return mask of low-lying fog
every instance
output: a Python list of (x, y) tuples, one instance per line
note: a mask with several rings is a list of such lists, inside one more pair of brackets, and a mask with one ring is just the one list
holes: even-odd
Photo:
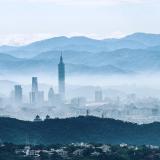
[[(145, 74), (135, 75), (110, 75), (106, 76), (94, 75), (82, 75), (66, 76), (66, 101), (67, 105), (65, 105), (50, 107), (45, 105), (41, 106), (36, 106), (26, 105), (26, 103), (29, 103), (29, 93), (31, 90), (31, 80), (32, 76), (38, 76), (39, 90), (43, 90), (45, 93), (45, 101), (47, 101), (48, 89), (52, 86), (56, 94), (58, 92), (57, 81), (57, 75), (42, 74), (20, 75), (6, 75), (0, 76), (0, 97), (6, 99), (11, 97), (13, 89), (15, 84), (21, 84), (23, 89), (23, 100), (25, 104), (19, 107), (11, 104), (6, 100), (0, 107), (0, 115), (7, 115), (21, 119), (26, 119), (33, 120), (33, 119), (37, 113), (44, 118), (46, 114), (48, 114), (53, 117), (67, 117), (72, 116), (85, 115), (87, 109), (89, 109), (91, 114), (98, 116), (100, 116), (103, 114), (107, 117), (141, 123), (146, 123), (154, 121), (160, 121), (160, 74), (156, 73), (152, 74), (146, 73)], [(69, 105), (71, 100), (76, 97), (85, 97), (87, 100), (86, 105), (83, 106)], [(95, 92), (97, 87), (101, 87), (103, 95), (103, 103), (94, 103)]]
[[(91, 90), (85, 90), (85, 88), (92, 87), (96, 87), (98, 86), (102, 88), (102, 90), (107, 90), (105, 91), (112, 89), (117, 90), (122, 93), (135, 93), (140, 96), (160, 96), (160, 74), (143, 74), (139, 75), (110, 75), (106, 76), (96, 75), (79, 75), (69, 76), (69, 78), (66, 74), (66, 87), (67, 89), (66, 98), (70, 98), (75, 96), (74, 92), (79, 90), (83, 93), (78, 93), (81, 95), (76, 94), (76, 96), (80, 96), (84, 95), (84, 93), (87, 98), (92, 98), (90, 91)], [(57, 75), (39, 74), (33, 74), (29, 75), (6, 75), (0, 76), (0, 94), (7, 95), (9, 95), (10, 92), (13, 88), (15, 84), (21, 84), (24, 88), (23, 90), (24, 94), (30, 90), (31, 88), (31, 80), (32, 76), (34, 76), (38, 77), (38, 81), (40, 90), (44, 90), (47, 91), (52, 86), (56, 93), (57, 91), (57, 86), (58, 82), (57, 79)]]

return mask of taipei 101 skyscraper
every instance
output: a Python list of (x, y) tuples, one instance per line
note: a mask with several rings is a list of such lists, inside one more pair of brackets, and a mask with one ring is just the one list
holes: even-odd
[(62, 55), (61, 53), (60, 60), (60, 61), (58, 65), (58, 75), (59, 89), (59, 93), (62, 101), (66, 100), (65, 99), (65, 64), (64, 64)]

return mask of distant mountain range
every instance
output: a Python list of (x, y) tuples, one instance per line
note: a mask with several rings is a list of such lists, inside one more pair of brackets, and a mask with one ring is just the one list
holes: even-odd
[(133, 144), (139, 144), (137, 145), (148, 144), (159, 145), (160, 141), (160, 135), (159, 137), (160, 129), (160, 123), (156, 122), (149, 124), (138, 125), (133, 123), (125, 122), (117, 120), (104, 118), (105, 119), (94, 117), (88, 116), (90, 117), (82, 117), (62, 119), (54, 119), (46, 120), (42, 122), (35, 122), (23, 121), (15, 119), (9, 118), (0, 118), (0, 139), (4, 142), (10, 142), (17, 143), (21, 144), (26, 142), (26, 136), (29, 142), (33, 144), (57, 144), (61, 143), (63, 144), (75, 142), (88, 142), (97, 143), (118, 144), (122, 143)]
[(69, 38), (64, 36), (62, 37), (56, 37), (49, 39), (38, 41), (25, 46), (18, 47), (6, 46), (1, 46), (0, 48), (0, 52), (2, 53), (6, 53), (10, 54), (14, 56), (25, 57), (32, 57), (39, 54), (39, 53), (46, 52), (54, 50), (58, 50), (60, 51), (67, 50), (82, 51), (95, 52), (112, 51), (114, 50), (127, 48), (130, 49), (144, 49), (155, 46), (160, 46), (160, 34), (154, 34), (138, 33), (134, 33), (136, 34), (129, 35), (125, 37), (118, 39), (108, 39), (98, 40), (85, 37), (81, 36), (82, 37), (73, 37)]
[(20, 73), (25, 71), (26, 73), (35, 72), (54, 72), (57, 68), (57, 64), (59, 60), (60, 53), (62, 50), (67, 67), (67, 72), (72, 74), (76, 73), (93, 74), (123, 74), (130, 73), (153, 72), (159, 72), (160, 66), (160, 35), (156, 34), (136, 33), (120, 39), (110, 39), (98, 40), (92, 39), (85, 37), (73, 37), (69, 38), (65, 37), (57, 37), (53, 38), (32, 43), (28, 45), (19, 47), (5, 46), (0, 46), (0, 72), (1, 74), (9, 72), (16, 72)]

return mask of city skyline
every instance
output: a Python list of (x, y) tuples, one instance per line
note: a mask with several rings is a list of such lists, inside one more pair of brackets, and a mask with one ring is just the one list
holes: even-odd
[[(53, 88), (51, 87), (49, 88), (48, 95), (48, 99), (47, 99), (49, 104), (52, 105), (56, 102), (59, 103), (63, 102), (64, 104), (65, 98), (65, 64), (63, 60), (62, 52), (61, 51), (60, 59), (58, 65), (58, 76), (57, 74), (58, 80), (58, 92), (59, 93), (55, 94)], [(29, 103), (33, 105), (39, 105), (43, 104), (45, 100), (44, 99), (44, 91), (39, 89), (38, 77), (34, 76), (35, 77), (32, 77), (31, 91), (29, 93)], [(15, 104), (22, 104), (23, 102), (23, 91), (22, 84), (18, 84), (14, 85), (14, 100)]]

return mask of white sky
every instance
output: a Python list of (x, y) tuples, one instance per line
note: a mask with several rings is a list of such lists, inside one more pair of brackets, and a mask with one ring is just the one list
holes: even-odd
[(102, 38), (115, 37), (119, 37), (136, 32), (141, 32), (160, 33), (160, 0), (0, 0), (0, 44), (22, 44), (41, 39), (56, 36), (73, 36), (82, 35), (100, 39)]

